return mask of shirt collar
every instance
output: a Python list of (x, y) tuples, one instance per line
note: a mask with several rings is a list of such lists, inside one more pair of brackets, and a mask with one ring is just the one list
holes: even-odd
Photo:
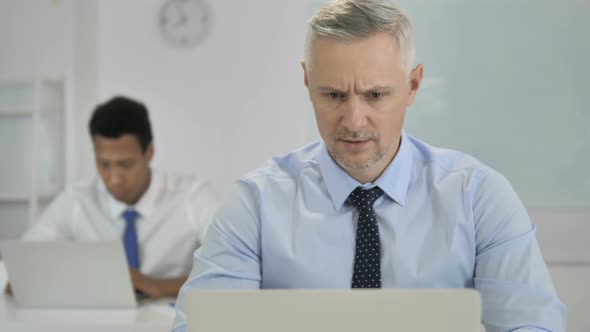
[(320, 170), (330, 196), (336, 209), (339, 210), (353, 190), (359, 186), (370, 188), (378, 185), (384, 192), (388, 196), (402, 206), (406, 204), (407, 193), (411, 176), (413, 161), (411, 152), (409, 139), (406, 134), (402, 131), (400, 146), (396, 155), (392, 161), (386, 168), (383, 173), (374, 183), (366, 184), (361, 184), (345, 172), (331, 157), (324, 142), (322, 142), (318, 158)]
[(149, 218), (153, 213), (155, 206), (157, 202), (158, 196), (164, 184), (164, 180), (159, 173), (153, 170), (150, 170), (151, 175), (150, 183), (146, 191), (135, 205), (134, 208), (141, 216), (145, 218)]
[(102, 180), (98, 180), (99, 186), (99, 190), (106, 196), (107, 204), (111, 217), (115, 220), (121, 218), (123, 212), (128, 209), (131, 208), (135, 209), (141, 217), (148, 218), (153, 213), (160, 189), (163, 185), (163, 180), (159, 173), (151, 170), (151, 177), (149, 187), (137, 203), (133, 206), (128, 206), (124, 203), (116, 200), (112, 196), (107, 190)]

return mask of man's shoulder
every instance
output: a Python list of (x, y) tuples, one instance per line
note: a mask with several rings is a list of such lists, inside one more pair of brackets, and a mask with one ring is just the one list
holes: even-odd
[(195, 174), (189, 174), (160, 169), (152, 169), (152, 174), (154, 181), (158, 183), (158, 189), (164, 193), (175, 194), (184, 194), (192, 192), (201, 188), (210, 186), (209, 181), (203, 176)]
[(432, 171), (436, 171), (444, 173), (467, 173), (484, 175), (493, 171), (490, 167), (475, 157), (467, 153), (455, 149), (438, 147), (429, 144), (414, 137), (408, 136), (413, 150), (414, 162), (418, 168), (425, 167)]
[(260, 167), (247, 173), (239, 179), (240, 181), (251, 182), (255, 182), (271, 180), (294, 180), (303, 175), (308, 170), (314, 170), (318, 168), (317, 156), (321, 146), (321, 142), (315, 142), (302, 147), (282, 156), (275, 157), (267, 161)]
[(55, 196), (50, 205), (51, 206), (59, 206), (60, 209), (66, 209), (73, 208), (77, 206), (89, 204), (89, 203), (93, 204), (97, 202), (100, 195), (104, 194), (101, 188), (102, 183), (101, 183), (96, 175), (92, 177), (78, 179), (67, 185), (60, 193)]
[(98, 176), (92, 176), (75, 180), (71, 185), (66, 186), (63, 194), (70, 195), (75, 198), (81, 198), (94, 197), (100, 192), (104, 191), (104, 187)]
[(471, 155), (457, 150), (435, 147), (414, 138), (410, 138), (414, 152), (414, 177), (419, 177), (426, 181), (431, 181), (435, 183), (457, 184), (466, 190), (483, 195), (484, 192), (493, 193), (501, 193), (505, 195), (511, 194), (513, 190), (511, 185), (507, 178), (497, 171)]

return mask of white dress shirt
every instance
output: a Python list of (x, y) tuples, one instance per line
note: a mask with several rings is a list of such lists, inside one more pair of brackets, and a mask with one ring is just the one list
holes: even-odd
[[(202, 178), (194, 176), (183, 176), (152, 170), (152, 176), (148, 189), (133, 208), (137, 210), (139, 214), (136, 224), (139, 248), (141, 272), (152, 277), (163, 278), (178, 277), (190, 273), (193, 252), (200, 246), (213, 213), (217, 207), (218, 201), (207, 182)], [(109, 194), (100, 178), (96, 177), (88, 181), (78, 183), (58, 196), (43, 213), (37, 223), (23, 235), (23, 240), (77, 240), (86, 241), (122, 239), (125, 223), (122, 214), (128, 207), (124, 203), (117, 201)]]

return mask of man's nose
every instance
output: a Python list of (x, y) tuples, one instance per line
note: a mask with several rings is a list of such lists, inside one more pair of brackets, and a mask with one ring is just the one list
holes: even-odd
[(344, 114), (342, 120), (342, 125), (346, 128), (353, 132), (357, 132), (366, 127), (367, 123), (367, 109), (368, 105), (362, 101), (362, 97), (353, 95), (352, 95), (345, 101), (344, 108)]
[(109, 176), (108, 182), (110, 185), (115, 186), (119, 185), (123, 183), (123, 177), (121, 173), (119, 171), (113, 170)]

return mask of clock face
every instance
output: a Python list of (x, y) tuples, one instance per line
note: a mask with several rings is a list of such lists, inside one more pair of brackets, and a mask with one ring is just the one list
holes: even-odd
[(165, 39), (175, 45), (183, 47), (193, 47), (203, 42), (209, 34), (211, 19), (208, 5), (202, 0), (167, 0), (160, 9), (159, 22), (161, 30)]

